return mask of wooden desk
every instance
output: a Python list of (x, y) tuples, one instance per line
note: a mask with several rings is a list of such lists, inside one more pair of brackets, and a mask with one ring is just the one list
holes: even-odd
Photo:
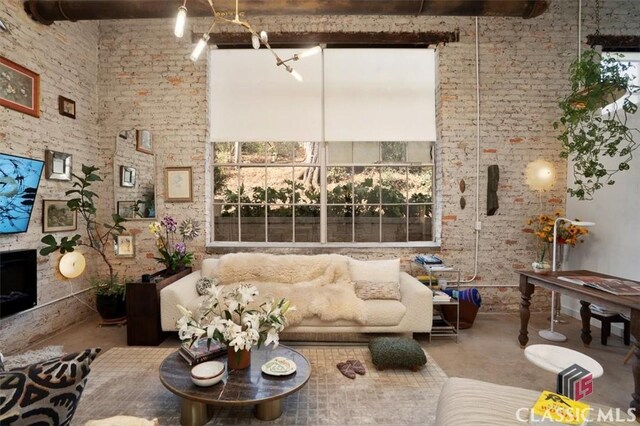
[(634, 379), (634, 390), (630, 407), (635, 409), (640, 414), (640, 296), (617, 296), (585, 286), (581, 286), (558, 279), (557, 276), (582, 275), (593, 275), (612, 278), (616, 277), (585, 270), (578, 270), (574, 271), (561, 271), (545, 275), (536, 273), (532, 271), (518, 271), (520, 278), (519, 286), (521, 294), (520, 316), (521, 324), (518, 340), (523, 349), (529, 341), (527, 330), (530, 314), (531, 297), (536, 286), (542, 287), (580, 300), (581, 306), (580, 312), (582, 323), (581, 338), (586, 348), (592, 341), (590, 326), (591, 312), (589, 306), (593, 303), (621, 313), (630, 313), (631, 323), (631, 333), (636, 340), (634, 344), (634, 356), (632, 360), (632, 371)]

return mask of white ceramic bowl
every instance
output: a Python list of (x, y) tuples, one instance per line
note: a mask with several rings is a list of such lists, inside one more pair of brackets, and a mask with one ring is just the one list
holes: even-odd
[(191, 379), (195, 385), (204, 387), (211, 386), (221, 381), (224, 375), (225, 367), (224, 363), (217, 361), (207, 361), (209, 362), (204, 362), (197, 365), (191, 369)]

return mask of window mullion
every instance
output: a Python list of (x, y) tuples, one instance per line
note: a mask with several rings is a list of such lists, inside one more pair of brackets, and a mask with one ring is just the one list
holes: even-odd
[(320, 240), (321, 244), (327, 243), (327, 218), (328, 214), (327, 199), (327, 166), (326, 161), (327, 157), (326, 152), (327, 145), (325, 141), (321, 141), (321, 149), (319, 149), (320, 175), (320, 202), (321, 206), (320, 217)]

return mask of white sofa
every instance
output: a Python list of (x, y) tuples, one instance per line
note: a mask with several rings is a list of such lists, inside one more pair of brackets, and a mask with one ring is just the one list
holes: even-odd
[[(287, 327), (286, 332), (311, 333), (333, 333), (337, 332), (356, 333), (431, 333), (433, 309), (432, 302), (432, 292), (415, 278), (399, 270), (399, 260), (385, 262), (396, 262), (391, 265), (382, 261), (359, 261), (343, 256), (338, 256), (348, 262), (352, 281), (356, 275), (362, 276), (361, 271), (369, 269), (369, 277), (372, 273), (378, 276), (396, 276), (399, 283), (401, 300), (358, 300), (358, 304), (363, 304), (366, 320), (362, 321), (339, 319), (328, 321), (315, 316), (305, 318), (296, 324)], [(176, 306), (179, 304), (195, 311), (204, 297), (199, 295), (196, 289), (196, 282), (203, 276), (215, 277), (219, 272), (220, 259), (211, 258), (203, 260), (202, 270), (195, 271), (163, 289), (160, 293), (161, 305), (161, 326), (164, 331), (176, 331), (175, 325), (180, 315)], [(278, 271), (278, 257), (274, 255), (260, 255), (271, 256), (269, 267)], [(295, 262), (296, 255), (286, 255), (291, 263), (292, 256)], [(261, 283), (252, 281), (251, 283), (261, 289)], [(281, 269), (283, 274), (287, 272), (286, 264)], [(299, 256), (307, 259), (311, 256)], [(310, 294), (309, 301), (314, 300)]]

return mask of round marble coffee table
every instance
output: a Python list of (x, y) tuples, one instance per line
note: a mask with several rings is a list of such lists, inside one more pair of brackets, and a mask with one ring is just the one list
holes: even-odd
[(597, 378), (603, 375), (603, 368), (596, 360), (582, 353), (566, 348), (560, 346), (541, 344), (536, 345), (527, 346), (524, 352), (527, 359), (535, 365), (553, 373), (557, 374), (574, 364), (577, 364), (591, 372), (593, 379)]
[[(282, 414), (284, 397), (297, 391), (305, 385), (309, 379), (311, 369), (308, 360), (300, 353), (284, 345), (280, 345), (275, 350), (271, 347), (259, 349), (254, 348), (251, 352), (251, 366), (243, 370), (226, 371), (222, 381), (210, 387), (199, 387), (194, 385), (190, 377), (191, 368), (177, 352), (170, 354), (162, 363), (159, 370), (161, 383), (171, 392), (181, 397), (181, 424), (197, 426), (205, 424), (213, 415), (213, 408), (217, 406), (241, 406), (252, 405), (256, 407), (255, 416), (261, 420), (274, 420)], [(295, 362), (297, 369), (293, 374), (285, 376), (271, 376), (261, 372), (261, 365), (277, 356), (288, 358)], [(216, 359), (226, 363), (226, 355)]]

